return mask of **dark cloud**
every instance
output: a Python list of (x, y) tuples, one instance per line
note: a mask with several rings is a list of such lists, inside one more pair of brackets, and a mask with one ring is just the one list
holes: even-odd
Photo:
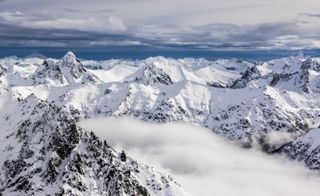
[[(188, 47), (206, 48), (213, 49), (217, 48), (221, 49), (225, 48), (249, 49), (272, 48), (277, 47), (303, 47), (310, 45), (309, 40), (312, 39), (320, 39), (319, 31), (309, 31), (300, 27), (299, 25), (293, 22), (280, 22), (276, 23), (269, 23), (254, 25), (245, 25), (223, 24), (215, 24), (193, 27), (193, 32), (189, 33), (172, 35), (174, 37), (179, 38), (179, 43), (193, 43), (184, 45)], [(171, 43), (172, 46), (177, 44)]]
[[(227, 50), (232, 49), (241, 50), (249, 49), (253, 50), (258, 49), (287, 48), (285, 49), (296, 48), (303, 48), (311, 46), (310, 40), (320, 39), (320, 35), (319, 31), (303, 29), (295, 22), (282, 22), (253, 25), (217, 24), (212, 24), (192, 27), (190, 31), (174, 31), (175, 26), (166, 26), (169, 31), (159, 31), (158, 33), (148, 32), (139, 33), (139, 26), (132, 28), (125, 32), (121, 33), (108, 33), (67, 29), (43, 28), (35, 28), (2, 22), (0, 25), (0, 46), (4, 47), (9, 46), (70, 46), (74, 47), (117, 46), (137, 46), (155, 49), (157, 48), (166, 49), (201, 50)], [(158, 27), (154, 27), (156, 32)]]
[(113, 9), (109, 9), (93, 10), (83, 10), (79, 9), (67, 8), (63, 8), (64, 11), (78, 13), (110, 13), (116, 11)]
[(313, 17), (318, 17), (319, 18), (320, 17), (320, 13), (301, 13), (298, 15), (302, 16)]
[[(152, 48), (193, 49), (209, 50), (220, 49), (252, 49), (288, 47), (301, 48), (316, 47), (320, 38), (320, 26), (316, 17), (320, 17), (318, 13), (308, 13), (307, 9), (300, 8), (306, 12), (300, 14), (291, 10), (291, 14), (299, 17), (293, 18), (285, 17), (277, 10), (288, 3), (274, 0), (266, 3), (254, 3), (249, 0), (239, 3), (231, 3), (206, 0), (200, 4), (196, 4), (191, 0), (184, 1), (184, 6), (179, 2), (164, 0), (154, 4), (149, 0), (124, 0), (120, 1), (112, 0), (95, 0), (91, 1), (79, 0), (76, 4), (70, 0), (43, 1), (31, 0), (26, 4), (19, 0), (0, 0), (0, 2), (5, 2), (0, 7), (0, 46), (15, 45), (44, 45), (53, 46), (57, 45), (88, 46), (140, 46)], [(258, 17), (246, 18), (249, 11), (263, 8), (261, 15), (265, 17), (267, 12), (270, 19), (263, 20)], [(285, 20), (289, 22), (271, 22), (261, 24), (261, 21), (278, 21)], [(234, 21), (234, 24), (224, 24), (226, 20)], [(219, 17), (222, 13), (229, 17)], [(198, 24), (208, 24), (206, 25), (194, 26)], [(214, 9), (208, 5), (215, 5)], [(247, 23), (256, 25), (243, 25)]]
[(130, 36), (122, 34), (106, 34), (91, 32), (72, 30), (45, 29), (31, 28), (18, 26), (2, 23), (0, 23), (0, 46), (4, 47), (7, 46), (13, 46), (22, 45), (26, 43), (31, 44), (30, 46), (35, 43), (36, 45), (49, 46), (61, 45), (76, 46), (85, 46), (92, 42), (96, 42), (109, 40), (111, 42), (116, 45), (117, 43), (130, 38)]

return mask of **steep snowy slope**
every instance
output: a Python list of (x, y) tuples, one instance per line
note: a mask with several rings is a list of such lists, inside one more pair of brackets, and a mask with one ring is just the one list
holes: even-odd
[(91, 61), (80, 61), (73, 53), (69, 52), (61, 59), (50, 59), (44, 60), (7, 58), (0, 60), (0, 64), (7, 68), (6, 73), (0, 76), (3, 85), (10, 90), (15, 97), (23, 99), (31, 94), (54, 103), (59, 106), (64, 106), (76, 117), (118, 116), (129, 115), (146, 121), (159, 122), (182, 121), (207, 127), (222, 136), (243, 143), (245, 147), (254, 146), (271, 153), (275, 152), (298, 137), (306, 134), (311, 130), (319, 127), (320, 123), (320, 64), (319, 59), (306, 57), (302, 55), (263, 62), (254, 62), (236, 59), (209, 61), (202, 59), (169, 59), (161, 57), (154, 57), (143, 60), (130, 61), (126, 60)]
[(170, 176), (159, 173), (151, 167), (137, 162), (126, 156), (124, 152), (119, 153), (114, 150), (104, 141), (99, 140), (92, 132), (88, 132), (78, 127), (73, 117), (63, 108), (58, 107), (45, 101), (41, 101), (32, 94), (25, 99), (20, 101), (14, 101), (14, 98), (8, 93), (0, 93), (1, 100), (6, 102), (0, 105), (0, 122), (1, 126), (0, 147), (1, 156), (0, 163), (0, 193), (7, 195), (51, 195), (55, 194), (62, 195), (130, 195), (187, 195), (172, 179)]
[(319, 170), (320, 168), (320, 129), (313, 129), (308, 132), (308, 133), (304, 135), (299, 137), (293, 141), (283, 147), (280, 151), (282, 153), (294, 160), (301, 161), (311, 169), (315, 170)]

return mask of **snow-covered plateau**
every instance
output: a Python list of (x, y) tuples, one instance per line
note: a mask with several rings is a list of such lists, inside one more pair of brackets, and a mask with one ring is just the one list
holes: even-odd
[(152, 123), (182, 122), (210, 129), (214, 133), (243, 147), (255, 149), (291, 160), (296, 164), (305, 166), (316, 175), (320, 169), (320, 59), (307, 57), (302, 55), (263, 62), (238, 59), (221, 59), (213, 61), (189, 58), (177, 59), (154, 57), (143, 60), (124, 60), (118, 59), (102, 61), (80, 60), (72, 52), (68, 53), (60, 59), (23, 58), (9, 57), (0, 59), (0, 191), (5, 195), (44, 195), (48, 194), (71, 195), (189, 195), (171, 176), (164, 172), (126, 156), (126, 152), (120, 152), (77, 123), (79, 120), (107, 117), (129, 117)]

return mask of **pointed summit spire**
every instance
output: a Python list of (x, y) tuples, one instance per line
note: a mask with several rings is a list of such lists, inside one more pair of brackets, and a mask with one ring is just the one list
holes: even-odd
[(71, 57), (76, 58), (75, 54), (71, 51), (68, 51), (65, 55), (64, 57)]
[(74, 53), (70, 51), (68, 51), (62, 59), (62, 64), (66, 66), (68, 66), (73, 65), (77, 63), (77, 59)]
[(81, 78), (81, 77), (86, 70), (83, 65), (81, 61), (77, 59), (77, 58), (73, 52), (70, 51), (66, 53), (66, 54), (62, 59), (60, 63), (62, 68), (66, 68), (70, 69), (69, 74), (70, 72), (72, 76), (69, 77), (67, 73), (64, 73), (64, 75), (70, 83), (72, 77), (73, 77), (77, 79)]

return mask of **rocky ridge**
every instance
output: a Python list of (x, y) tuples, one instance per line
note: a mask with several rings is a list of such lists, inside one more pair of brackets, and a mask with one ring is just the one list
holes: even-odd
[[(1, 154), (0, 167), (0, 192), (7, 195), (100, 195), (187, 195), (181, 188), (170, 176), (162, 174), (151, 167), (140, 163), (126, 156), (125, 152), (118, 152), (111, 148), (105, 141), (101, 141), (94, 133), (86, 131), (76, 125), (76, 121), (72, 115), (65, 109), (39, 99), (35, 95), (30, 95), (26, 98), (19, 101), (13, 101), (9, 99), (15, 99), (7, 95), (8, 103), (2, 106), (1, 111), (1, 125), (0, 150)], [(4, 92), (1, 96), (5, 96)]]

